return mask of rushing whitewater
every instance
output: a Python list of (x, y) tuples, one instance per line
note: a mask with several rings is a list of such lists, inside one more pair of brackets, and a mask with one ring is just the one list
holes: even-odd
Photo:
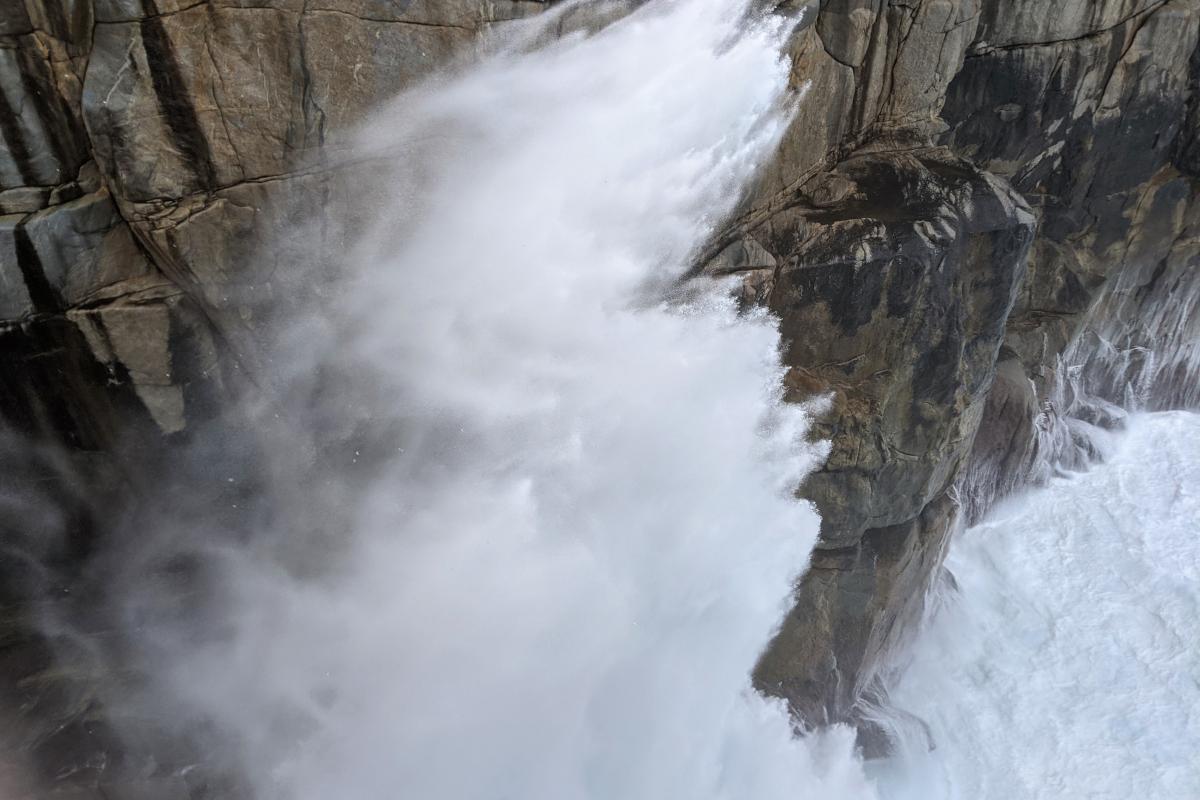
[[(901, 731), (907, 747), (884, 771), (885, 796), (917, 800), (1081, 798), (1179, 800), (1200, 797), (1200, 588), (1200, 491), (1200, 414), (1172, 412), (1132, 417), (1130, 431), (1113, 439), (1107, 461), (1088, 471), (1052, 481), (1048, 487), (1004, 504), (954, 543), (947, 562), (959, 585), (918, 641), (909, 667), (892, 700), (927, 723), (928, 731), (913, 723)], [(926, 753), (927, 735), (937, 749)]]
[[(816, 515), (792, 493), (824, 452), (804, 442), (806, 408), (782, 403), (776, 322), (762, 313), (738, 315), (723, 286), (678, 286), (698, 248), (730, 212), (758, 163), (770, 156), (787, 121), (789, 66), (779, 53), (788, 30), (781, 18), (749, 18), (747, 1), (653, 2), (599, 31), (552, 38), (553, 16), (511, 35), (473, 67), (398, 99), (363, 130), (353, 157), (371, 159), (388, 176), (367, 230), (347, 255), (330, 314), (292, 325), (275, 357), (277, 386), (337, 374), (321, 412), (370, 429), (360, 465), (328, 468), (317, 488), (289, 496), (293, 518), (350, 519), (324, 541), (328, 557), (298, 556), (289, 530), (260, 530), (248, 544), (213, 551), (224, 576), (218, 634), (192, 638), (148, 629), (163, 692), (235, 749), (260, 796), (302, 800), (410, 798), (608, 799), (870, 797), (845, 730), (797, 740), (783, 708), (751, 692), (748, 674), (778, 620), (817, 535)], [(354, 482), (354, 508), (331, 515), (324, 498), (344, 498), (341, 482)]]

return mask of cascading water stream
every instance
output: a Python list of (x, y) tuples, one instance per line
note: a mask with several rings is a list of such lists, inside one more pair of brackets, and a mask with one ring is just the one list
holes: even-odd
[[(796, 740), (784, 708), (751, 692), (748, 672), (778, 621), (817, 534), (817, 518), (792, 492), (823, 451), (804, 442), (806, 408), (782, 403), (776, 322), (763, 313), (739, 315), (722, 285), (676, 286), (693, 255), (729, 212), (757, 164), (770, 156), (787, 121), (789, 66), (781, 56), (787, 21), (748, 15), (748, 1), (654, 2), (597, 31), (550, 38), (555, 13), (516, 33), (471, 68), (403, 96), (366, 126), (353, 153), (384, 172), (370, 224), (350, 249), (330, 314), (297, 323), (282, 336), (274, 382), (286, 387), (337, 375), (340, 383), (324, 389), (323, 414), (369, 421), (361, 468), (330, 467), (314, 491), (293, 493), (287, 519), (326, 519), (322, 498), (348, 496), (335, 485), (353, 479), (355, 506), (324, 556), (301, 552), (288, 530), (259, 530), (248, 544), (211, 549), (223, 597), (217, 632), (198, 638), (144, 624), (164, 695), (184, 719), (200, 719), (235, 751), (259, 796), (306, 800), (394, 798), (605, 799), (871, 797), (845, 729)], [(156, 599), (134, 596), (129, 612), (144, 620)]]
[[(479, 62), (399, 97), (336, 154), (364, 178), (360, 218), (320, 311), (286, 320), (264, 361), (278, 408), (255, 408), (267, 457), (268, 511), (230, 504), (233, 534), (202, 527), (176, 534), (177, 520), (133, 541), (127, 574), (201, 546), (213, 597), (180, 616), (146, 581), (130, 578), (125, 610), (153, 679), (145, 703), (232, 757), (259, 799), (727, 800), (876, 797), (845, 728), (796, 738), (784, 707), (750, 691), (749, 672), (780, 620), (817, 535), (817, 516), (792, 493), (825, 452), (805, 440), (807, 407), (782, 402), (777, 327), (765, 312), (738, 313), (725, 285), (680, 283), (694, 256), (731, 212), (758, 164), (770, 158), (788, 121), (787, 20), (753, 15), (751, 0), (663, 0), (615, 6), (616, 22), (559, 35), (572, 13), (595, 7), (567, 2), (491, 41)], [(1178, 748), (1200, 740), (1178, 709), (1199, 699), (1182, 677), (1198, 669), (1174, 644), (1200, 634), (1183, 614), (1197, 602), (1160, 564), (1194, 581), (1196, 550), (1187, 537), (1200, 436), (1194, 416), (1139, 422), (1110, 463), (1011, 505), (956, 544), (951, 560), (963, 592), (921, 638), (893, 701), (929, 725), (898, 729), (898, 758), (873, 768), (884, 796), (902, 798), (1195, 797), (1195, 774), (1154, 768), (1181, 763)], [(1145, 555), (1124, 573), (1104, 568), (1129, 547)], [(1125, 516), (1162, 514), (1150, 536)], [(1137, 468), (1151, 451), (1166, 458), (1170, 471)], [(1090, 715), (1078, 710), (1106, 690), (1112, 702)], [(1178, 350), (1193, 376), (1190, 338)], [(1105, 650), (1112, 629), (1127, 637)]]

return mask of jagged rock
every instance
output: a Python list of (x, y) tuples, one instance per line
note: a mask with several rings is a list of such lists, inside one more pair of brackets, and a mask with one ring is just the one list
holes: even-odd
[[(1182, 341), (1191, 329), (1187, 313), (1164, 316), (1164, 310), (1188, 308), (1190, 275), (1200, 263), (1188, 231), (1196, 225), (1196, 180), (1191, 168), (1197, 134), (1195, 121), (1200, 50), (1200, 3), (1191, 0), (1070, 4), (1053, 23), (993, 8), (981, 23), (980, 37), (948, 92), (944, 115), (951, 126), (943, 140), (987, 169), (1009, 177), (1038, 209), (1041, 222), (1026, 281), (1008, 324), (1006, 344), (1018, 357), (1047, 411), (1043, 427), (1070, 413), (1057, 367), (1059, 358), (1072, 349), (1081, 357), (1117, 346), (1133, 353), (1157, 339)], [(1137, 381), (1138, 364), (1115, 366), (1109, 356), (1090, 359), (1089, 387), (1101, 396), (1120, 403), (1131, 380)], [(1175, 387), (1142, 387), (1169, 405), (1187, 404), (1187, 367), (1178, 376), (1161, 378)], [(1025, 423), (1014, 418), (993, 434), (1000, 439), (1018, 437)], [(1153, 278), (1169, 270), (1174, 278), (1163, 283)]]
[[(1200, 5), (1190, 0), (1164, 2), (1073, 4), (1092, 8), (1095, 19), (1113, 22), (1074, 30), (1074, 38), (1019, 40), (1021, 45), (973, 52), (950, 88), (944, 114), (952, 127), (944, 138), (950, 146), (993, 172), (1006, 176), (1039, 207), (1042, 223), (1028, 282), (1013, 318), (1010, 344), (1022, 357), (1030, 374), (1053, 362), (1077, 330), (1078, 320), (1109, 277), (1137, 264), (1158, 262), (1177, 239), (1191, 183), (1172, 177), (1171, 155), (1184, 128), (1186, 107), (1195, 87), (1188, 74), (1200, 34)], [(999, 119), (996, 108), (1015, 108), (1008, 122)]]
[(53, 297), (54, 306), (38, 310), (55, 311), (88, 304), (106, 288), (117, 282), (152, 275), (153, 268), (133, 239), (111, 200), (106, 188), (78, 199), (48, 208), (24, 218), (19, 225), (29, 245), (26, 255), (30, 262), (26, 270), (27, 275), (38, 270), (44, 278), (45, 288)]
[(953, 515), (946, 497), (969, 451), (984, 408), (1008, 314), (1023, 276), (1036, 219), (1021, 198), (1005, 183), (944, 152), (932, 148), (901, 153), (865, 153), (847, 158), (828, 174), (810, 179), (791, 202), (748, 231), (754, 244), (776, 267), (747, 266), (757, 274), (755, 292), (781, 319), (789, 386), (796, 399), (832, 393), (832, 409), (815, 425), (815, 435), (831, 440), (832, 450), (824, 467), (806, 481), (802, 493), (815, 502), (822, 516), (821, 548), (797, 593), (797, 606), (754, 674), (760, 689), (783, 696), (808, 723), (849, 719), (853, 705), (878, 670), (888, 642), (906, 632), (919, 617), (924, 588), (941, 559), (937, 553), (910, 554), (886, 564), (897, 539), (945, 537)]
[[(136, 0), (98, 2), (96, 35), (82, 100), (94, 151), (125, 216), (162, 271), (205, 305), (225, 338), (235, 342), (254, 335), (246, 329), (281, 297), (297, 254), (344, 251), (344, 239), (338, 230), (320, 230), (318, 242), (280, 235), (295, 219), (313, 218), (332, 196), (349, 205), (360, 185), (337, 159), (338, 143), (367, 112), (434, 69), (469, 51), (479, 32), (491, 24), (528, 15), (544, 6), (533, 0), (397, 4), (373, 0), (346, 3), (288, 0), (247, 5), (233, 0), (149, 4)], [(294, 242), (295, 249), (261, 250), (259, 242)]]
[(23, 272), (20, 256), (29, 247), (24, 240), (19, 243), (22, 232), (20, 226), (26, 215), (19, 214), (0, 217), (0, 314), (6, 319), (16, 319), (32, 314), (35, 308)]
[(34, 212), (47, 207), (52, 189), (48, 187), (36, 186), (20, 186), (0, 192), (0, 215), (22, 215)]
[(0, 19), (0, 132), (5, 146), (0, 149), (0, 189), (28, 186), (53, 186), (71, 179), (89, 157), (88, 142), (78, 110), (78, 100), (91, 35), (92, 9), (89, 0), (7, 4)]
[[(1172, 215), (1158, 221), (1169, 230), (1178, 232), (1166, 253), (1156, 248), (1152, 257), (1132, 262), (1119, 274), (1111, 279), (1097, 303), (1084, 316), (1066, 357), (1072, 363), (1084, 362), (1077, 368), (1076, 383), (1091, 399), (1105, 400), (1136, 409), (1157, 410), (1200, 407), (1200, 212), (1200, 192), (1192, 182), (1189, 203), (1169, 207)], [(1071, 398), (1061, 398), (1062, 411), (1080, 418), (1087, 409)]]
[(161, 198), (173, 199), (287, 171), (297, 154), (316, 144), (315, 123), (305, 119), (306, 86), (295, 78), (301, 71), (302, 47), (297, 14), (268, 8), (248, 10), (203, 4), (133, 22), (98, 22), (82, 100), (97, 159), (117, 195), (125, 201), (138, 202)]
[(782, 263), (767, 305), (780, 315), (790, 381), (803, 393), (834, 391), (834, 411), (816, 427), (816, 434), (830, 438), (834, 447), (823, 469), (807, 481), (804, 491), (822, 513), (822, 547), (851, 547), (866, 530), (911, 520), (951, 482), (971, 440), (993, 370), (1007, 314), (1024, 273), (1026, 251), (1033, 237), (1034, 218), (1019, 196), (1001, 182), (939, 152), (854, 156), (839, 164), (833, 175), (852, 180), (853, 194), (834, 206), (782, 210), (764, 222), (762, 235)]
[[(794, 712), (808, 726), (847, 721), (859, 722), (857, 705), (869, 691), (879, 690), (887, 654), (909, 637), (924, 608), (925, 597), (941, 565), (957, 515), (957, 503), (946, 493), (929, 502), (916, 519), (866, 532), (853, 547), (817, 550), (796, 598), (796, 604), (756, 668), (754, 678), (758, 689), (786, 699)], [(832, 647), (813, 647), (814, 640), (829, 644), (832, 631)]]
[[(217, 414), (241, 365), (226, 333), (248, 332), (254, 309), (280, 296), (273, 286), (287, 282), (287, 251), (265, 260), (251, 242), (278, 222), (330, 200), (324, 158), (315, 149), (348, 129), (375, 103), (470, 47), (478, 29), (541, 9), (541, 2), (360, 3), (82, 0), (27, 0), (0, 5), (0, 403), (4, 425), (32, 438), (64, 442), (83, 460), (100, 453), (124, 454), (80, 480), (99, 498), (100, 475), (116, 476), (163, 445), (160, 436), (181, 436)], [(22, 606), (45, 592), (13, 578), (25, 565), (52, 557), (24, 535), (35, 530), (42, 542), (60, 526), (82, 549), (70, 555), (60, 578), (72, 586), (95, 533), (82, 514), (27, 529), (7, 505), (0, 526), (0, 584), (20, 591), (14, 607), (0, 597), (0, 684), (22, 687), (19, 698), (0, 692), (0, 792), (6, 796), (99, 798), (237, 796), (239, 792), (182, 783), (177, 774), (187, 764), (165, 760), (161, 738), (140, 720), (122, 721), (119, 739), (101, 699), (104, 670), (57, 647), (47, 665), (26, 663), (22, 654), (39, 645), (42, 615), (28, 615)], [(39, 486), (76, 484), (51, 472)], [(332, 233), (323, 240), (336, 247), (342, 240)], [(156, 446), (131, 458), (141, 443)], [(78, 608), (62, 613), (78, 622)]]
[[(128, 385), (163, 432), (174, 433), (185, 428), (185, 387), (200, 377), (219, 384), (213, 339), (203, 322), (183, 323), (185, 301), (178, 287), (162, 278), (132, 237), (105, 188), (95, 192), (27, 215), (0, 217), (0, 285), (6, 290), (0, 297), (0, 311), (6, 319), (23, 321), (5, 325), (8, 340), (28, 334), (32, 344), (41, 340), (30, 331), (45, 330), (53, 343), (46, 352), (10, 350), (13, 383), (35, 383), (33, 368), (80, 373), (72, 393), (102, 395)], [(92, 421), (72, 413), (66, 428), (82, 441), (113, 442), (121, 426), (119, 418), (110, 418), (107, 402), (92, 404), (100, 416)], [(36, 416), (48, 424), (26, 427), (26, 431), (54, 434), (56, 416), (33, 411), (45, 401), (28, 397), (5, 408), (7, 417)], [(183, 358), (189, 369), (175, 370), (172, 365)]]
[(763, 173), (746, 204), (749, 220), (764, 214), (815, 173), (826, 169), (868, 139), (909, 147), (928, 144), (927, 134), (942, 129), (937, 116), (946, 90), (958, 70), (973, 35), (978, 14), (978, 0), (936, 0), (920, 3), (892, 3), (887, 0), (833, 0), (809, 7), (805, 25), (793, 38), (790, 54), (793, 62), (792, 85), (804, 91), (804, 101), (797, 106), (795, 118), (771, 165)]
[[(330, 146), (373, 106), (436, 67), (470, 50), (477, 33), (488, 25), (534, 13), (545, 5), (534, 0), (400, 4), (363, 0), (352, 4), (301, 0), (270, 2), (163, 0), (27, 0), (0, 15), (0, 135), (0, 244), (0, 321), (87, 310), (49, 328), (63, 330), (79, 322), (105, 369), (140, 378), (138, 397), (158, 397), (150, 413), (172, 431), (186, 423), (177, 414), (181, 384), (167, 389), (163, 369), (120, 364), (120, 347), (98, 348), (94, 320), (128, 318), (129, 309), (105, 287), (127, 281), (147, 338), (166, 336), (163, 320), (184, 306), (178, 298), (150, 313), (140, 278), (174, 281), (193, 304), (195, 342), (156, 345), (161, 361), (168, 349), (208, 353), (217, 339), (235, 343), (250, 337), (255, 311), (288, 295), (287, 262), (301, 250), (264, 253), (254, 245), (290, 219), (310, 215), (338, 189), (328, 174)], [(338, 248), (344, 241), (336, 231), (327, 231), (319, 246)], [(29, 364), (30, 352), (14, 353), (12, 364)], [(11, 408), (8, 415), (25, 418), (27, 409)], [(15, 371), (13, 383), (33, 380)], [(10, 338), (31, 325), (10, 327)]]
[[(838, 1), (822, 3), (814, 22), (794, 39), (795, 84), (808, 92), (779, 155), (709, 267), (715, 272), (744, 274), (744, 300), (764, 303), (781, 315), (793, 391), (798, 397), (833, 388), (834, 412), (818, 428), (834, 445), (829, 461), (803, 488), (823, 512), (822, 548), (853, 555), (874, 536), (903, 536), (950, 486), (974, 517), (996, 498), (1028, 480), (1038, 449), (1052, 446), (1042, 409), (1049, 406), (1063, 352), (1114, 341), (1128, 354), (1115, 369), (1093, 369), (1092, 383), (1114, 394), (1131, 379), (1166, 402), (1196, 402), (1196, 361), (1185, 343), (1192, 337), (1195, 203), (1196, 80), (1200, 6), (1195, 0), (1130, 0), (1044, 4), (967, 3)], [(820, 554), (797, 590), (798, 605), (758, 667), (756, 683), (787, 699), (804, 722), (858, 721), (854, 707), (887, 658), (881, 629), (898, 636), (917, 616), (903, 602), (875, 595), (894, 567), (854, 556), (831, 562)], [(969, 302), (962, 283), (921, 295), (896, 320), (887, 318), (890, 289), (906, 285), (907, 252), (939, 253), (922, 242), (953, 241), (962, 235), (949, 219), (978, 212), (961, 197), (920, 204), (939, 184), (900, 166), (927, 148), (932, 136), (969, 160), (978, 181), (1022, 193), (1022, 250), (997, 263), (946, 247), (937, 266), (961, 278), (990, 270), (1016, 294), (1010, 309), (994, 286), (990, 300)], [(969, 307), (949, 327), (967, 321), (985, 331), (975, 363), (937, 358), (937, 341), (922, 338), (944, 316), (948, 297)], [(1178, 365), (1148, 386), (1145, 345), (1177, 330)], [(860, 189), (852, 166), (869, 153), (878, 169), (909, 176)], [(913, 569), (930, 571), (903, 584), (918, 595), (941, 563), (936, 554)], [(912, 403), (921, 386), (935, 391), (928, 402)], [(994, 388), (1000, 339), (1006, 344)]]
[(134, 243), (106, 191), (102, 191), (31, 214), (0, 217), (0, 283), (7, 288), (0, 300), (0, 319), (15, 319), (37, 313), (57, 313), (76, 305), (87, 304), (94, 294), (119, 281), (150, 274), (153, 269)]
[(1026, 374), (1020, 360), (1013, 351), (1005, 348), (1001, 353), (995, 376), (969, 458), (970, 469), (958, 481), (958, 497), (964, 508), (965, 522), (975, 523), (997, 498), (1011, 493), (1028, 476), (1037, 452), (1038, 439), (1035, 422), (1041, 408), (1034, 384)]

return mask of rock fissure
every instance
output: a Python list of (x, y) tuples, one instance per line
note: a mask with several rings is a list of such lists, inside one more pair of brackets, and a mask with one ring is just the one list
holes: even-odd
[(1152, 5), (1137, 11), (1117, 21), (1106, 27), (1077, 36), (1040, 41), (1020, 42), (999, 46), (989, 45), (977, 46), (967, 53), (966, 58), (972, 58), (985, 56), (1001, 51), (1019, 50), (1025, 48), (1050, 47), (1063, 44), (1079, 43), (1101, 39), (1132, 20), (1149, 15), (1168, 3), (1171, 0), (1153, 0)]

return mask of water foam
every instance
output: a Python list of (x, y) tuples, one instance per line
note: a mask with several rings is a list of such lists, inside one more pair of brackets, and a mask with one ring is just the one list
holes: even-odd
[(1047, 487), (1001, 504), (986, 521), (955, 540), (947, 563), (959, 583), (916, 643), (908, 669), (891, 696), (896, 705), (928, 723), (928, 731), (913, 722), (903, 732), (904, 751), (880, 771), (886, 797), (928, 800), (970, 798), (1016, 800), (1063, 798), (1183, 800), (1200, 796), (1200, 769), (1194, 756), (1200, 749), (1200, 686), (1200, 544), (1195, 535), (1200, 506), (1200, 415), (1184, 411), (1132, 416), (1128, 431), (1113, 440), (1107, 461), (1084, 472), (1053, 479)]

